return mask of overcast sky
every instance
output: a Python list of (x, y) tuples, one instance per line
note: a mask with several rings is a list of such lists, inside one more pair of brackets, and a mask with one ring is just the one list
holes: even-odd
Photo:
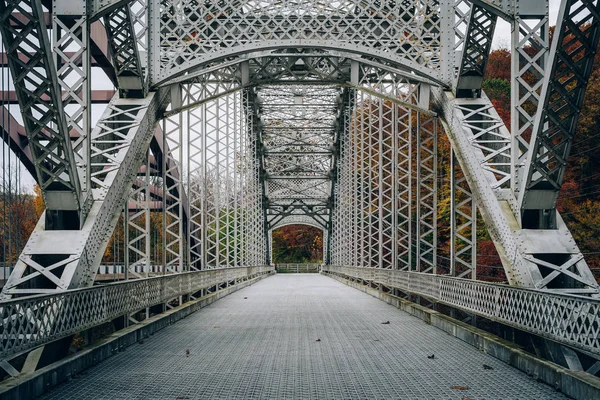
[[(511, 29), (510, 24), (499, 18), (497, 23), (496, 32), (494, 37), (493, 46), (495, 49), (502, 48), (510, 48), (511, 33)], [(554, 26), (556, 24), (558, 9), (560, 5), (560, 0), (549, 0), (550, 10), (550, 26)], [(540, 0), (524, 0), (527, 1), (542, 1)]]

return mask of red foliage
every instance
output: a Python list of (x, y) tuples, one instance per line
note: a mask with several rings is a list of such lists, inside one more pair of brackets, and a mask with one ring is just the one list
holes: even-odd
[(510, 82), (511, 76), (511, 52), (507, 49), (501, 49), (491, 52), (489, 57), (484, 79), (502, 79)]
[(273, 239), (273, 263), (292, 263), (315, 262), (321, 262), (323, 258), (323, 231), (317, 228), (305, 225), (290, 225), (274, 230), (272, 235)]

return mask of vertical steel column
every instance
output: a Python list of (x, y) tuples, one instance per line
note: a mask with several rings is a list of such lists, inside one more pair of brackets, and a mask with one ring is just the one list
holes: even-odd
[(451, 150), (450, 182), (451, 194), (450, 205), (451, 203), (451, 212), (450, 216), (451, 228), (450, 255), (450, 274), (453, 276), (476, 280), (477, 242), (477, 213), (476, 202), (463, 173), (457, 161), (453, 150)]
[(396, 167), (395, 163), (396, 159), (396, 139), (397, 135), (396, 112), (397, 106), (389, 101), (381, 99), (375, 103), (379, 105), (379, 113), (378, 117), (380, 126), (379, 145), (380, 150), (379, 155), (379, 205), (380, 237), (379, 244), (380, 250), (378, 268), (396, 268), (396, 261), (394, 258), (397, 237), (397, 233), (394, 229), (395, 225), (394, 203), (396, 198), (396, 181), (395, 177)]
[[(511, 131), (513, 140), (512, 145), (511, 187), (515, 193), (520, 189), (518, 184), (520, 175), (527, 160), (528, 150), (536, 113), (540, 102), (540, 96), (547, 70), (549, 47), (549, 28), (548, 1), (535, 1), (535, 13), (521, 8), (526, 4), (515, 0), (514, 20), (512, 21), (511, 50), (512, 57), (511, 84)], [(529, 8), (533, 5), (527, 4)]]
[(449, 84), (453, 83), (456, 73), (457, 62), (455, 55), (463, 49), (471, 3), (466, 0), (454, 0), (450, 1), (439, 1), (440, 13), (439, 11), (441, 37), (442, 45), (440, 45), (442, 62), (441, 67), (442, 79)]
[(417, 210), (416, 249), (417, 267), (418, 271), (436, 274), (437, 270), (437, 153), (437, 117), (429, 117), (417, 112), (417, 161), (416, 204)]
[(267, 250), (265, 223), (263, 203), (263, 187), (260, 176), (261, 172), (259, 157), (259, 144), (257, 132), (261, 127), (256, 125), (259, 121), (254, 112), (254, 106), (250, 96), (256, 96), (248, 90), (244, 90), (242, 101), (246, 123), (247, 149), (246, 155), (248, 168), (247, 181), (247, 198), (248, 212), (245, 225), (247, 229), (247, 238), (249, 245), (247, 261), (249, 265), (263, 265), (265, 262), (266, 248)]
[(467, 0), (454, 0), (450, 1), (440, 1), (440, 13), (441, 37), (442, 43), (441, 47), (442, 69), (442, 79), (450, 85), (454, 83), (458, 65), (457, 58), (457, 54), (463, 50), (466, 36), (469, 16), (472, 4)]
[(204, 105), (186, 112), (188, 128), (187, 154), (188, 168), (188, 189), (189, 215), (190, 259), (190, 266), (197, 269), (203, 269), (205, 265), (203, 246), (205, 237), (204, 233), (205, 231), (203, 223), (203, 204), (205, 185), (205, 172), (203, 165), (205, 147), (203, 146), (204, 138), (203, 121), (202, 116)]
[(181, 113), (163, 119), (163, 157), (162, 161), (163, 185), (163, 227), (164, 231), (163, 240), (163, 266), (165, 273), (174, 272), (182, 272), (184, 268), (184, 254), (186, 242), (183, 233), (183, 208), (181, 197), (184, 189), (181, 174), (181, 164), (183, 157), (182, 114)]
[[(60, 85), (55, 63), (52, 59), (52, 52), (42, 6), (40, 0), (0, 1), (0, 31), (7, 53), (8, 62), (28, 139), (37, 175), (37, 181), (40, 186), (47, 209), (45, 229), (61, 230), (74, 225), (79, 229), (87, 213), (89, 202), (82, 198), (81, 185), (64, 110)], [(76, 4), (80, 8), (74, 12), (79, 15), (86, 15), (84, 4)], [(60, 3), (68, 9), (72, 9), (67, 3)], [(71, 211), (76, 211), (76, 217), (72, 215)], [(56, 10), (60, 15), (63, 10)], [(79, 56), (86, 56), (85, 52)]]
[(205, 119), (204, 117), (205, 157), (206, 184), (205, 201), (206, 246), (205, 248), (207, 260), (206, 265), (212, 268), (217, 268), (221, 265), (220, 248), (220, 214), (221, 210), (220, 169), (220, 135), (221, 137), (219, 116), (221, 111), (219, 105), (220, 100), (216, 100), (208, 103), (204, 107)]
[(397, 256), (397, 268), (404, 271), (410, 270), (414, 268), (413, 252), (414, 254), (413, 243), (412, 214), (413, 181), (413, 163), (412, 159), (413, 155), (412, 131), (413, 121), (413, 113), (410, 109), (400, 106), (394, 106), (396, 110), (397, 139), (397, 148), (395, 160), (396, 166), (396, 174), (397, 190), (395, 194), (397, 207), (397, 213), (395, 217), (398, 221), (397, 226), (397, 236), (396, 240)]
[(148, 2), (152, 0), (132, 0), (129, 4), (133, 27), (137, 41), (138, 51), (142, 65), (142, 71), (147, 69), (146, 65), (148, 56), (148, 36), (149, 32), (148, 27)]
[(128, 278), (134, 277), (141, 278), (145, 278), (149, 276), (151, 266), (150, 221), (150, 171), (151, 167), (150, 160), (150, 152), (148, 151), (143, 164), (138, 174), (125, 205), (125, 215), (124, 219), (125, 223), (125, 272)]
[(339, 145), (340, 151), (339, 156), (335, 199), (337, 210), (337, 228), (338, 264), (364, 266), (356, 255), (363, 249), (362, 243), (356, 238), (360, 228), (357, 224), (353, 223), (361, 213), (360, 208), (357, 203), (357, 192), (361, 181), (359, 177), (356, 159), (360, 147), (357, 142), (356, 130), (352, 129), (355, 117), (356, 92), (352, 91), (346, 94), (347, 98), (341, 100), (347, 104), (342, 105), (343, 129), (339, 129)]
[[(89, 166), (90, 162), (91, 124), (90, 126), (91, 112), (90, 102), (91, 84), (90, 25), (85, 8), (77, 10), (54, 5), (52, 12), (52, 37), (54, 60), (57, 71), (58, 83), (62, 91), (62, 97), (63, 109), (66, 120), (68, 132), (74, 131), (79, 137), (72, 142), (72, 147), (77, 167), (83, 198), (87, 198), (91, 186)], [(72, 5), (76, 9), (81, 5)], [(58, 2), (64, 6), (65, 2)]]

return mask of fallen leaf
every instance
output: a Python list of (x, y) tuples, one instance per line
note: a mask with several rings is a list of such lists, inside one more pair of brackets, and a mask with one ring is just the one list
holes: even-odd
[(214, 326), (214, 328), (218, 329), (219, 328), (221, 327), (219, 326)]
[(489, 366), (490, 365), (483, 364), (483, 368), (486, 370), (493, 370), (493, 367)]
[(429, 359), (435, 359), (435, 355), (433, 354), (429, 355), (426, 357)]
[(456, 390), (468, 390), (469, 388), (470, 387), (466, 386), (454, 385), (456, 386), (451, 386), (451, 389)]
[(316, 342), (320, 342), (322, 340), (320, 339), (316, 339)]
[(385, 321), (387, 322), (383, 322), (380, 324), (390, 324), (390, 321)]
[(189, 357), (190, 353), (190, 350), (188, 349), (186, 349), (186, 357)]
[(244, 297), (244, 299), (248, 299), (248, 297)]

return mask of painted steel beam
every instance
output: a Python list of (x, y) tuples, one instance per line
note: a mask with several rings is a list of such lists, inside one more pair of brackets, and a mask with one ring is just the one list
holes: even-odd
[[(510, 285), (534, 288), (540, 290), (591, 296), (596, 297), (600, 296), (600, 288), (568, 229), (557, 213), (557, 229), (547, 230), (526, 229), (519, 224), (519, 208), (517, 200), (509, 185), (510, 145), (511, 138), (490, 102), (485, 97), (480, 99), (458, 99), (450, 92), (434, 90), (435, 100), (440, 109), (444, 111), (443, 123), (452, 148), (490, 235), (496, 247)], [(490, 141), (479, 141), (487, 136), (494, 137), (495, 146), (489, 146)], [(488, 148), (481, 147), (483, 143), (488, 143)], [(506, 161), (495, 162), (493, 159)]]
[(92, 286), (97, 269), (135, 179), (154, 135), (156, 119), (166, 105), (166, 92), (150, 93), (147, 98), (138, 100), (114, 98), (92, 132), (91, 179), (93, 185), (94, 199), (89, 213), (81, 229), (54, 231), (46, 230), (44, 215), (40, 220), (19, 258), (14, 270), (3, 289), (2, 298), (43, 293), (50, 293), (72, 288)]
[[(91, 104), (108, 104), (112, 98), (115, 90), (91, 90), (91, 96), (90, 100)], [(17, 94), (17, 92), (13, 90), (8, 90), (0, 93), (0, 100), (5, 104), (19, 104)], [(43, 95), (39, 98), (47, 103), (51, 100), (47, 95)], [(66, 91), (62, 91), (60, 95), (64, 96), (66, 95)]]
[(479, 97), (481, 92), (481, 88), (490, 51), (497, 20), (497, 16), (481, 6), (474, 4), (471, 9), (462, 57), (456, 85), (456, 93), (458, 97)]
[(561, 3), (558, 20), (550, 53), (551, 64), (546, 75), (532, 133), (528, 155), (519, 184), (519, 206), (521, 210), (521, 222), (523, 227), (535, 229), (556, 229), (557, 221), (556, 202), (563, 183), (569, 155), (576, 131), (576, 127), (600, 38), (600, 4), (589, 1), (567, 0)]
[[(82, 198), (82, 193), (80, 179), (63, 107), (59, 85), (59, 78), (53, 61), (52, 52), (47, 29), (43, 19), (43, 9), (39, 0), (28, 1), (0, 1), (0, 32), (6, 49), (11, 72), (30, 146), (36, 169), (36, 175), (48, 210), (48, 223), (58, 229), (63, 229), (73, 224), (78, 228), (82, 224), (90, 204), (90, 198)], [(19, 54), (30, 54), (26, 63), (19, 60)], [(21, 13), (25, 19), (15, 19), (12, 13)], [(75, 212), (75, 217), (68, 212)], [(44, 95), (49, 99), (44, 101)]]
[(137, 36), (134, 27), (134, 22), (129, 4), (122, 4), (121, 6), (114, 8), (104, 16), (104, 25), (106, 29), (112, 62), (115, 67), (115, 71), (118, 83), (118, 87), (122, 97), (144, 97), (147, 91), (147, 86), (142, 68), (142, 60), (139, 53)]

